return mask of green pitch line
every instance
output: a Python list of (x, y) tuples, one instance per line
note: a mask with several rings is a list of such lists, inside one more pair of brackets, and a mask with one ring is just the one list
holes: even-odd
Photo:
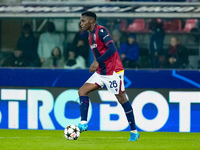
[(142, 150), (144, 149), (151, 150), (155, 150), (155, 149), (159, 150), (163, 149), (170, 150), (189, 150), (193, 149), (200, 150), (200, 133), (182, 133), (160, 132), (140, 132), (140, 137), (137, 142), (132, 142), (128, 141), (130, 132), (116, 132), (94, 131), (89, 131), (81, 133), (81, 135), (77, 141), (71, 141), (67, 140), (64, 136), (64, 132), (60, 130), (8, 130), (0, 129), (0, 150), (64, 150), (68, 149), (73, 150), (71, 149), (77, 150), (81, 149), (90, 150), (125, 150), (138, 149)]

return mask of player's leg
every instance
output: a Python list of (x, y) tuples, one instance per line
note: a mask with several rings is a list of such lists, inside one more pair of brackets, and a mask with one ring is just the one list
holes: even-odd
[(85, 83), (79, 90), (78, 92), (79, 96), (88, 96), (89, 93), (98, 89), (99, 89), (99, 86), (95, 84), (91, 83)]
[(122, 106), (124, 110), (125, 114), (127, 118), (127, 120), (130, 126), (131, 130), (131, 136), (129, 140), (130, 141), (136, 141), (139, 137), (139, 133), (137, 131), (135, 123), (134, 115), (132, 107), (130, 103), (126, 97), (125, 92), (121, 92), (120, 94), (115, 94), (116, 97), (118, 101)]
[(86, 83), (79, 89), (79, 91), (78, 92), (80, 101), (80, 105), (81, 121), (83, 122), (87, 122), (87, 116), (89, 105), (89, 98), (88, 94), (93, 91), (98, 89), (98, 86), (96, 84)]
[(120, 79), (120, 83), (121, 83), (119, 88), (121, 89), (119, 93), (120, 94), (115, 94), (116, 97), (118, 101), (122, 106), (126, 115), (127, 119), (131, 129), (131, 136), (129, 140), (130, 141), (136, 141), (139, 137), (139, 133), (137, 131), (135, 123), (134, 115), (132, 107), (126, 96), (125, 92), (124, 79), (124, 72), (120, 72), (119, 74), (118, 72), (118, 75)]
[(125, 91), (124, 83), (123, 72), (117, 73), (114, 72), (113, 75), (107, 76), (101, 76), (102, 80), (106, 86), (109, 92), (115, 94), (116, 97), (118, 101), (122, 106), (124, 110), (129, 124), (130, 124), (131, 130), (131, 138), (128, 140), (132, 141), (136, 141), (138, 137), (139, 139), (139, 134), (136, 129), (134, 116), (132, 107), (130, 103), (126, 97), (124, 90)]
[(93, 91), (98, 89), (98, 86), (95, 84), (89, 83), (85, 83), (79, 90), (78, 92), (80, 101), (80, 109), (81, 119), (81, 123), (78, 124), (78, 126), (81, 132), (83, 131), (87, 131), (88, 127), (87, 123), (87, 119), (89, 104), (89, 98), (88, 94)]
[(130, 125), (131, 131), (137, 133), (135, 122), (133, 111), (132, 107), (130, 103), (127, 99), (125, 93), (126, 92), (122, 92), (119, 94), (115, 94), (116, 97), (118, 101), (122, 106), (125, 112), (128, 122)]

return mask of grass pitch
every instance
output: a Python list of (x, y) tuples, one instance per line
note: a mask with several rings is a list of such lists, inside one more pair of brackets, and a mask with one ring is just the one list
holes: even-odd
[(78, 140), (73, 141), (67, 140), (64, 136), (64, 132), (59, 130), (8, 130), (0, 129), (0, 150), (53, 150), (82, 149), (89, 150), (87, 149), (94, 150), (118, 150), (144, 149), (153, 150), (157, 149), (184, 150), (189, 150), (193, 149), (200, 150), (200, 133), (182, 133), (160, 132), (140, 132), (140, 138), (137, 140), (139, 141), (131, 142), (128, 141), (130, 134), (129, 132), (115, 132), (93, 131), (89, 131), (81, 133), (81, 135)]

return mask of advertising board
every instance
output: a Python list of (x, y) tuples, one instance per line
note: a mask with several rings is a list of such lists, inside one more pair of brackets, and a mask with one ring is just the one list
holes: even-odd
[[(78, 124), (80, 121), (78, 86), (81, 86), (85, 82), (81, 80), (84, 79), (91, 75), (87, 70), (71, 70), (69, 75), (61, 74), (66, 70), (30, 70), (22, 69), (10, 70), (0, 70), (8, 72), (3, 77), (0, 73), (1, 79), (0, 96), (0, 128), (9, 129), (39, 129), (58, 130), (63, 129), (70, 124)], [(200, 112), (200, 94), (198, 85), (199, 81), (199, 71), (183, 71), (173, 72), (176, 70), (166, 70), (153, 72), (149, 70), (142, 71), (130, 70), (126, 70), (125, 75), (126, 93), (128, 98), (132, 105), (134, 111), (136, 123), (138, 130), (143, 131), (191, 132), (200, 132), (200, 124), (199, 120)], [(122, 108), (120, 104), (116, 100), (115, 96), (111, 94), (104, 88), (104, 89), (90, 93), (90, 108), (88, 114), (89, 130), (112, 131), (129, 131), (129, 126)], [(82, 77), (78, 80), (74, 80), (73, 74), (80, 74), (81, 71)], [(71, 76), (72, 83), (67, 84), (66, 81), (70, 81), (69, 76)], [(19, 77), (23, 73), (25, 73), (23, 79)], [(151, 83), (145, 84), (149, 79)], [(34, 86), (36, 81), (39, 86)], [(53, 84), (51, 84), (56, 82), (60, 84)], [(29, 74), (25, 72), (29, 70)], [(12, 82), (15, 78), (16, 82)], [(144, 78), (143, 82), (140, 81)], [(153, 76), (155, 77), (153, 81)]]

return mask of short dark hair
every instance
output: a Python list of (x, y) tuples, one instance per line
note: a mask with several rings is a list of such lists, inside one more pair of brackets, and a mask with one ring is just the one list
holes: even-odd
[(93, 12), (91, 11), (86, 11), (84, 12), (80, 15), (85, 16), (93, 17), (96, 22), (97, 15)]
[(53, 32), (55, 31), (55, 27), (54, 23), (49, 21), (47, 24), (47, 30), (52, 33)]
[(32, 29), (31, 30), (31, 25), (29, 24), (24, 24), (23, 26), (23, 30), (27, 31), (31, 31)]

